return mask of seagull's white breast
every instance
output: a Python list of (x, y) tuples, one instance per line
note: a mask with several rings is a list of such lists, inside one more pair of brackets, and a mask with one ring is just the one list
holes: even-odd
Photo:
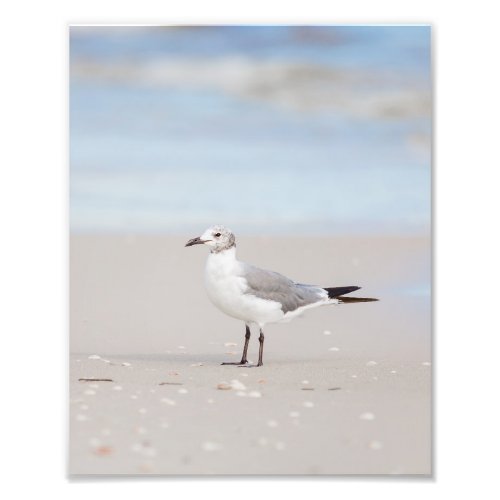
[(262, 326), (267, 323), (280, 321), (284, 316), (280, 303), (259, 298), (246, 292), (248, 288), (242, 272), (242, 267), (235, 257), (235, 248), (218, 253), (211, 253), (207, 260), (205, 272), (205, 284), (208, 296), (213, 304), (229, 316), (242, 320), (248, 323), (256, 323)]

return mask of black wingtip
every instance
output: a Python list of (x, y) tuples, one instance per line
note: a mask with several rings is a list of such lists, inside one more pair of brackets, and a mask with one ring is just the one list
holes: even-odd
[(342, 295), (344, 295), (355, 291), (360, 289), (362, 287), (354, 286), (347, 286), (345, 287), (338, 287), (324, 288), (328, 293), (328, 297), (331, 298), (336, 298)]

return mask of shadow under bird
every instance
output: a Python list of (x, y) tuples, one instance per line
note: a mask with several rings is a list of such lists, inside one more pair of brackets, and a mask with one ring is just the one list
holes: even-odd
[[(205, 271), (205, 284), (208, 295), (213, 304), (228, 315), (245, 322), (246, 327), (245, 342), (241, 361), (237, 363), (221, 363), (225, 365), (263, 366), (264, 326), (270, 323), (286, 322), (298, 316), (306, 310), (321, 306), (360, 302), (369, 302), (379, 300), (374, 298), (345, 297), (345, 295), (361, 288), (357, 286), (349, 286), (324, 288), (317, 286), (297, 283), (276, 272), (264, 270), (249, 264), (237, 260), (235, 236), (229, 229), (219, 224), (208, 229), (200, 236), (189, 240), (185, 247), (204, 244), (210, 248)], [(250, 337), (250, 327), (253, 323), (260, 328), (259, 345), (259, 357), (257, 365), (248, 365), (247, 354)]]

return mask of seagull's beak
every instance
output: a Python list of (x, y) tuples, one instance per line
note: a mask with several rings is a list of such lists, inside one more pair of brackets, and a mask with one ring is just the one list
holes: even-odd
[(190, 239), (185, 245), (185, 247), (187, 247), (199, 244), (204, 244), (205, 242), (205, 240), (201, 240), (200, 237), (195, 237), (197, 238)]

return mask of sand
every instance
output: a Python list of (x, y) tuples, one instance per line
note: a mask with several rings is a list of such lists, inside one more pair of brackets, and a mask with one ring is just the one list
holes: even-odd
[[(219, 362), (240, 360), (245, 325), (226, 316), (212, 306), (203, 290), (203, 271), (206, 249), (182, 247), (187, 237), (96, 235), (75, 235), (71, 237), (70, 445), (69, 474), (357, 474), (428, 475), (432, 473), (431, 312), (427, 287), (430, 282), (430, 246), (428, 238), (399, 236), (330, 238), (310, 237), (238, 238), (238, 257), (260, 266), (282, 272), (296, 280), (328, 286), (362, 285), (359, 295), (380, 297), (380, 302), (327, 307), (311, 311), (291, 323), (267, 326), (263, 368), (222, 367)], [(257, 332), (253, 331), (248, 358), (256, 361), (258, 348)]]

